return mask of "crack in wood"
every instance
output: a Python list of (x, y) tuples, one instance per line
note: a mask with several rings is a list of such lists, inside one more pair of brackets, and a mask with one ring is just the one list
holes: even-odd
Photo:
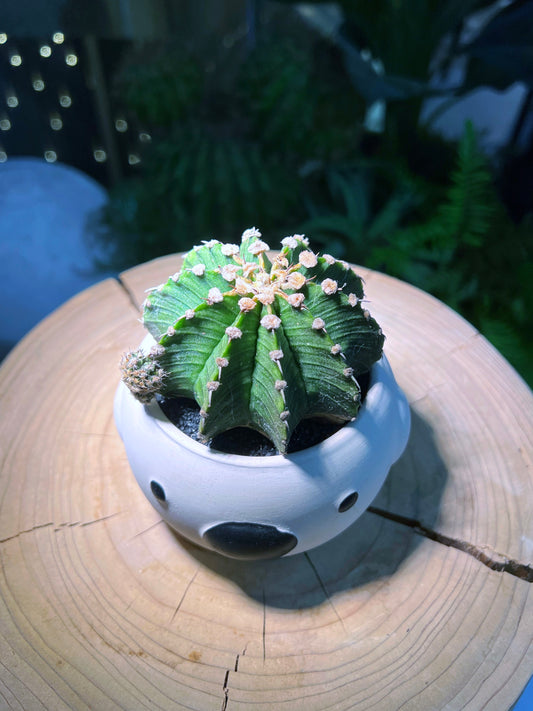
[(225, 675), (223, 686), (223, 698), (222, 702), (221, 711), (226, 711), (228, 703), (229, 693), (228, 682), (230, 670), (227, 668)]
[(305, 551), (304, 555), (312, 569), (319, 583), (324, 595), (326, 599), (330, 605), (338, 620), (341, 624), (345, 632), (347, 632), (342, 619), (333, 603), (330, 595), (316, 567), (313, 563), (308, 553)]
[(132, 536), (129, 540), (129, 542), (133, 541), (133, 540), (142, 535), (150, 531), (160, 524), (163, 523), (163, 519), (159, 519), (159, 520), (145, 529), (142, 530)]
[(84, 522), (79, 523), (80, 527), (86, 527), (115, 517), (121, 513), (122, 512), (115, 512), (115, 513), (104, 516), (101, 517), (96, 519), (85, 522)]
[[(225, 675), (223, 686), (223, 697), (222, 702), (221, 711), (226, 711), (228, 706), (229, 696), (229, 679), (230, 671), (231, 670), (227, 669)], [(240, 657), (246, 655), (247, 645), (240, 654), (238, 652), (235, 659), (234, 670), (236, 673), (238, 671), (239, 661)]]
[(39, 524), (35, 525), (28, 529), (24, 529), (14, 534), (4, 538), (0, 540), (0, 544), (2, 544), (15, 539), (19, 537), (24, 534), (31, 533), (37, 530), (53, 526), (55, 524), (52, 522), (46, 522), (48, 523)]
[(121, 275), (117, 275), (116, 280), (119, 285), (123, 290), (128, 298), (128, 299), (133, 306), (138, 312), (140, 309), (140, 305), (137, 301), (133, 292), (124, 281)]
[(169, 627), (172, 624), (178, 613), (189, 590), (191, 586), (195, 580), (199, 572), (199, 569), (196, 569), (195, 573), (189, 581), (186, 587), (178, 604), (175, 609), (171, 619), (169, 623)]
[(48, 522), (40, 524), (37, 524), (28, 529), (24, 529), (4, 538), (0, 539), (0, 544), (6, 543), (19, 537), (22, 535), (29, 534), (41, 529), (53, 527), (54, 534), (67, 528), (82, 527), (86, 527), (112, 518), (123, 513), (121, 512), (117, 512), (102, 517), (84, 522), (80, 521), (70, 522), (64, 522), (57, 525), (53, 522)]
[(459, 539), (453, 538), (437, 532), (425, 526), (418, 520), (371, 506), (367, 510), (373, 514), (411, 528), (417, 534), (444, 545), (464, 552), (473, 557), (490, 569), (497, 572), (506, 572), (529, 583), (533, 583), (533, 567), (529, 564), (519, 562), (502, 554), (489, 554), (483, 548)]
[(234, 670), (236, 673), (238, 669), (240, 658), (245, 656), (247, 650), (248, 644), (244, 647), (244, 648), (241, 653), (236, 655)]

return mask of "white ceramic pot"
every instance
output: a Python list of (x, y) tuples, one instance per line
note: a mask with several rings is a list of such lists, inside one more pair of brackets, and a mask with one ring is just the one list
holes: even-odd
[(130, 466), (145, 495), (167, 523), (182, 535), (201, 546), (234, 558), (247, 559), (264, 559), (300, 553), (324, 543), (350, 526), (369, 506), (384, 482), (391, 466), (401, 455), (406, 445), (410, 428), (410, 411), (405, 397), (395, 380), (385, 356), (373, 366), (368, 393), (356, 419), (319, 444), (293, 454), (258, 457), (221, 453), (191, 439), (168, 420), (155, 400), (146, 405), (141, 404), (121, 382), (116, 393), (114, 409), (117, 428), (124, 443)]

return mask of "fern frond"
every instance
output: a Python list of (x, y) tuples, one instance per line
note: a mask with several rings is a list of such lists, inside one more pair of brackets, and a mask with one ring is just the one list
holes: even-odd
[(442, 224), (442, 236), (447, 245), (457, 247), (463, 245), (478, 247), (482, 242), (483, 237), (488, 231), (493, 212), (494, 192), (492, 186), (492, 180), (486, 158), (480, 150), (472, 123), (468, 121), (458, 148), (457, 165), (451, 176), (452, 184), (448, 191), (446, 202), (440, 207), (436, 219)]

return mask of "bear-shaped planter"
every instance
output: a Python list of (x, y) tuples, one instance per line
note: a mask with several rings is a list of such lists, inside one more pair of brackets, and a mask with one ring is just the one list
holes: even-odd
[[(148, 405), (140, 403), (121, 381), (116, 393), (114, 408), (116, 425), (125, 447), (130, 466), (143, 492), (164, 520), (181, 535), (201, 546), (233, 558), (248, 560), (273, 558), (301, 553), (328, 541), (350, 526), (368, 507), (382, 486), (391, 467), (404, 451), (410, 431), (410, 413), (406, 398), (397, 384), (387, 359), (383, 356), (372, 368), (368, 392), (357, 417), (319, 444), (288, 455), (246, 456), (219, 452), (190, 438), (169, 421), (154, 398)], [(141, 346), (149, 347), (150, 336)]]

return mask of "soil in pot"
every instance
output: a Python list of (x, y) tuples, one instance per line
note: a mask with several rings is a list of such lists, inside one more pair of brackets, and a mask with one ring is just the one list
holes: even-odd
[[(277, 450), (269, 439), (257, 431), (244, 427), (237, 427), (218, 435), (210, 442), (210, 448), (225, 453), (249, 456), (272, 456), (278, 454)], [(192, 399), (180, 397), (174, 398), (165, 398), (159, 395), (157, 399), (160, 407), (168, 419), (185, 434), (198, 442), (198, 430), (200, 419), (200, 410), (196, 402)], [(287, 453), (293, 453), (311, 447), (326, 439), (340, 429), (345, 423), (332, 421), (325, 418), (315, 417), (303, 420), (295, 429), (289, 442)], [(364, 402), (370, 384), (370, 373), (366, 372), (357, 377), (361, 390), (361, 401)]]

